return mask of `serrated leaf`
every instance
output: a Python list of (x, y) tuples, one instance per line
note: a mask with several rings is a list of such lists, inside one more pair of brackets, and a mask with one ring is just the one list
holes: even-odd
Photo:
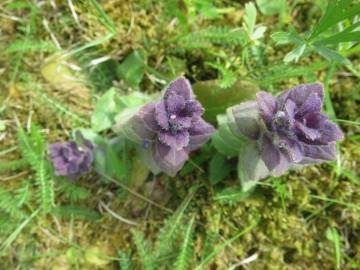
[(193, 227), (195, 219), (194, 215), (190, 221), (185, 232), (184, 239), (182, 245), (180, 249), (180, 253), (175, 263), (175, 269), (178, 270), (185, 270), (189, 269), (189, 265), (190, 265), (193, 253)]

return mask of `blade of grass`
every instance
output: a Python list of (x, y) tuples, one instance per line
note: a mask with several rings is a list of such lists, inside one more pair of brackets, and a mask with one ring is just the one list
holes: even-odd
[(348, 203), (341, 201), (335, 199), (329, 198), (324, 197), (315, 195), (311, 195), (311, 197), (316, 199), (325, 201), (330, 202), (331, 202), (341, 205), (351, 208), (355, 210), (360, 211), (360, 207), (354, 204), (350, 203)]
[(9, 248), (10, 246), (15, 240), (21, 232), (32, 219), (39, 213), (40, 209), (39, 209), (34, 212), (17, 227), (15, 231), (11, 234), (9, 236), (2, 244), (0, 247), (0, 254), (1, 254)]
[(200, 270), (205, 269), (205, 268), (217, 254), (219, 254), (222, 250), (233, 242), (240, 237), (249, 232), (253, 229), (258, 225), (259, 220), (256, 221), (246, 228), (237, 234), (233, 237), (227, 240), (223, 243), (220, 245), (216, 246), (212, 252), (207, 256), (202, 261), (195, 269), (196, 270)]

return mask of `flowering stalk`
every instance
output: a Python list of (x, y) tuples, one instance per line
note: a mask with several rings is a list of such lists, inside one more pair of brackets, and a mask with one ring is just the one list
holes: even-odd
[[(343, 139), (343, 134), (337, 125), (331, 122), (327, 116), (321, 112), (324, 97), (323, 86), (319, 83), (299, 85), (274, 97), (266, 92), (259, 92), (255, 101), (247, 102), (228, 108), (227, 115), (219, 117), (219, 132), (214, 135), (213, 141), (218, 150), (229, 156), (239, 155), (239, 176), (245, 186), (250, 187), (258, 180), (269, 175), (279, 176), (290, 168), (300, 165), (305, 165), (324, 162), (324, 161), (336, 159), (336, 141)], [(226, 142), (234, 143), (230, 150), (226, 151)]]
[(159, 102), (150, 102), (140, 108), (122, 127), (122, 133), (126, 135), (129, 139), (135, 141), (140, 145), (139, 150), (147, 166), (155, 173), (164, 172), (173, 177), (182, 167), (188, 158), (190, 152), (197, 149), (206, 142), (215, 130), (213, 126), (204, 121), (202, 117), (204, 110), (200, 103), (195, 98), (190, 83), (186, 78), (180, 77), (168, 85), (163, 96)]

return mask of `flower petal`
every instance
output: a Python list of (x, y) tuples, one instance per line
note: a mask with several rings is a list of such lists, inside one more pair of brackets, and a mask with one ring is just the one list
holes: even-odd
[(182, 168), (188, 157), (188, 155), (186, 151), (182, 149), (181, 150), (177, 150), (166, 145), (160, 142), (159, 141), (156, 145), (155, 154), (155, 159), (161, 170), (171, 176), (175, 176), (178, 171)]
[(179, 114), (184, 108), (185, 110), (185, 100), (182, 96), (175, 94), (171, 94), (165, 99), (166, 107), (168, 114)]
[(303, 103), (298, 110), (297, 115), (302, 117), (308, 113), (313, 113), (320, 112), (322, 107), (322, 100), (318, 95), (317, 93), (313, 92), (312, 93), (311, 92)]
[(189, 136), (190, 134), (189, 143), (187, 147), (188, 151), (192, 151), (197, 149), (207, 142), (211, 135), (216, 131), (214, 127), (202, 119), (199, 119), (199, 120), (195, 122), (189, 130)]
[(164, 101), (161, 101), (155, 105), (155, 118), (160, 127), (167, 130), (168, 129), (169, 129), (168, 115), (166, 110)]
[(302, 84), (295, 87), (289, 90), (283, 92), (279, 95), (277, 97), (278, 105), (283, 106), (288, 99), (292, 100), (298, 107), (302, 105), (307, 98), (311, 93), (315, 93), (320, 99), (322, 101), (324, 97), (323, 85), (319, 83), (314, 83), (310, 84)]
[(336, 143), (333, 142), (326, 145), (315, 145), (303, 144), (303, 146), (304, 156), (315, 160), (335, 160), (336, 158)]
[(275, 98), (271, 95), (266, 92), (262, 91), (256, 94), (256, 99), (260, 112), (261, 115), (265, 123), (269, 129), (271, 128), (271, 124), (272, 120), (273, 117), (276, 112), (277, 107)]
[(287, 100), (285, 104), (285, 110), (287, 118), (288, 119), (291, 126), (294, 124), (295, 119), (295, 114), (296, 104), (291, 100)]
[(204, 108), (202, 106), (198, 101), (194, 100), (190, 100), (186, 102), (186, 105), (185, 110), (187, 115), (190, 115), (195, 118), (199, 118), (203, 113), (204, 112)]
[(274, 169), (272, 172), (272, 175), (275, 176), (280, 176), (286, 172), (289, 168), (291, 163), (289, 162), (291, 162), (288, 156), (281, 151), (280, 152), (280, 158), (279, 163)]
[(171, 82), (165, 92), (164, 98), (167, 99), (167, 97), (174, 94), (177, 95), (182, 96), (185, 100), (189, 100), (193, 98), (193, 94), (190, 82), (184, 77), (179, 77), (179, 78)]
[(305, 115), (303, 119), (306, 126), (312, 128), (317, 129), (321, 127), (329, 118), (325, 115), (319, 112), (312, 112), (314, 113), (309, 113)]
[(286, 152), (292, 163), (293, 162), (297, 163), (300, 162), (303, 158), (303, 153), (302, 146), (299, 142), (291, 140), (290, 140), (287, 138), (282, 141), (284, 144), (283, 151)]
[(164, 144), (172, 148), (179, 150), (183, 148), (188, 145), (189, 141), (189, 132), (187, 131), (180, 131), (174, 134), (171, 133), (173, 132), (161, 131), (158, 136), (159, 140)]
[(307, 140), (314, 141), (319, 138), (320, 138), (321, 134), (318, 130), (306, 126), (300, 122), (296, 121), (295, 125), (296, 133), (297, 133), (299, 138), (302, 139)]
[(190, 117), (178, 117), (175, 119), (170, 119), (169, 121), (171, 125), (174, 129), (179, 131), (181, 130), (190, 128), (192, 124), (192, 118)]
[(318, 141), (321, 143), (327, 143), (339, 140), (342, 140), (344, 136), (340, 128), (336, 124), (329, 121), (326, 121), (323, 125), (319, 130), (321, 134), (321, 136)]
[(269, 170), (270, 171), (271, 171), (280, 164), (280, 152), (272, 142), (270, 138), (266, 135), (262, 137), (261, 151), (261, 155), (262, 159)]

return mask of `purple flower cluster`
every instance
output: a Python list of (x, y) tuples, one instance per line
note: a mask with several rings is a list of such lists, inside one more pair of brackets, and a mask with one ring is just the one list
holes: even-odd
[(79, 146), (75, 141), (64, 142), (60, 142), (49, 145), (49, 157), (52, 162), (55, 171), (55, 175), (60, 176), (64, 176), (72, 180), (74, 180), (80, 176), (90, 171), (93, 160), (93, 153), (94, 145), (89, 141), (83, 138), (83, 146)]
[(200, 103), (196, 101), (189, 81), (185, 77), (181, 77), (170, 83), (164, 94), (163, 98), (158, 103), (149, 103), (142, 107), (137, 114), (132, 120), (131, 123), (136, 134), (141, 138), (150, 160), (148, 164), (151, 168), (150, 162), (161, 171), (173, 176), (181, 169), (188, 157), (189, 152), (198, 148), (206, 142), (215, 130), (213, 126), (203, 120), (202, 117), (204, 110)]
[[(258, 112), (258, 118), (256, 121), (254, 114), (249, 118), (244, 117), (243, 127), (238, 130), (250, 139), (259, 141), (260, 154), (263, 161), (270, 172), (275, 175), (279, 175), (286, 171), (292, 164), (307, 164), (318, 163), (323, 161), (336, 159), (336, 141), (343, 139), (343, 134), (337, 125), (331, 122), (328, 117), (321, 112), (324, 97), (323, 86), (317, 82), (313, 84), (303, 84), (282, 93), (276, 97), (264, 92), (258, 92), (256, 102), (247, 103), (247, 106)], [(243, 114), (241, 110), (236, 110), (233, 115), (238, 115), (237, 123), (241, 126), (240, 119)]]

